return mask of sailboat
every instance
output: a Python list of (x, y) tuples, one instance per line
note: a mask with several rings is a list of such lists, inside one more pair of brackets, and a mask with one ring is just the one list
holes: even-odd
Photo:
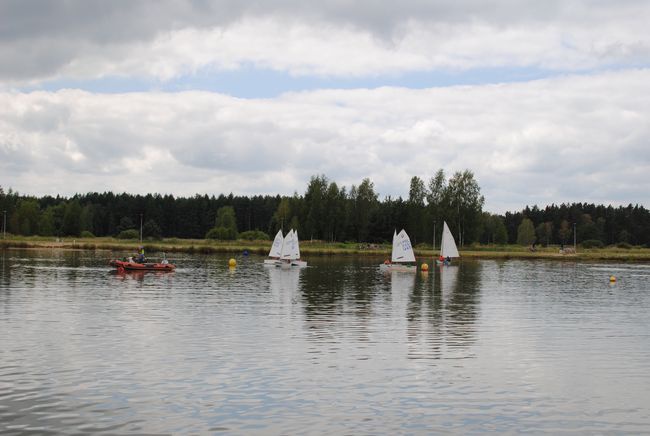
[(448, 265), (451, 263), (451, 259), (460, 257), (454, 238), (446, 222), (443, 222), (443, 229), (441, 246), (440, 251), (440, 257), (436, 260), (436, 264), (441, 265)]
[(299, 245), (298, 231), (294, 230), (294, 236), (295, 242), (293, 248), (293, 258), (291, 262), (292, 267), (293, 266), (302, 267), (306, 267), (308, 262), (301, 260)]
[(282, 254), (282, 250), (283, 244), (284, 239), (282, 234), (282, 230), (279, 230), (275, 237), (272, 245), (268, 255), (269, 259), (265, 259), (264, 262), (265, 265), (273, 266), (280, 263), (280, 259)]
[(393, 271), (416, 272), (417, 267), (414, 265), (403, 264), (406, 262), (415, 262), (415, 257), (410, 239), (403, 228), (399, 234), (394, 232), (391, 258), (391, 262), (387, 260), (379, 266), (381, 271)]
[(307, 266), (307, 262), (300, 260), (300, 254), (298, 236), (297, 232), (295, 230), (291, 229), (284, 238), (280, 259), (281, 259), (279, 266), (286, 267), (296, 266), (299, 267), (303, 267)]

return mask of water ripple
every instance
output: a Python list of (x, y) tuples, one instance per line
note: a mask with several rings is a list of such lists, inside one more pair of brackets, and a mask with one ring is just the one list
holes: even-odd
[[(463, 261), (459, 266), (435, 268), (427, 274), (382, 274), (373, 259), (310, 259), (310, 268), (295, 271), (264, 267), (260, 256), (241, 256), (235, 269), (227, 268), (228, 256), (178, 256), (176, 273), (117, 273), (107, 268), (107, 252), (0, 251), (0, 418), (5, 434), (167, 434), (171, 433), (284, 434), (392, 433), (407, 434), (497, 432), (578, 433), (641, 433), (650, 425), (646, 404), (650, 383), (650, 336), (648, 280), (650, 269), (647, 265), (521, 261)], [(608, 281), (613, 273), (619, 278), (615, 285)]]

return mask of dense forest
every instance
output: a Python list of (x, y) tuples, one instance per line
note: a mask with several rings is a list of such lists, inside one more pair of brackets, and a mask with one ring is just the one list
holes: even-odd
[(15, 235), (68, 236), (114, 236), (124, 238), (153, 238), (163, 237), (232, 239), (237, 238), (267, 238), (279, 229), (296, 228), (303, 240), (352, 241), (372, 243), (390, 241), (395, 229), (406, 229), (414, 244), (430, 243), (441, 234), (442, 222), (446, 220), (460, 246), (474, 243), (540, 245), (573, 243), (574, 239), (593, 246), (617, 244), (650, 245), (650, 212), (641, 206), (616, 207), (581, 203), (529, 207), (521, 211), (500, 215), (483, 212), (484, 199), (471, 171), (458, 172), (448, 179), (442, 169), (426, 182), (417, 176), (411, 179), (408, 198), (378, 198), (371, 180), (366, 179), (348, 189), (322, 175), (312, 177), (304, 193), (291, 196), (238, 196), (232, 195), (180, 197), (159, 194), (137, 195), (110, 192), (78, 194), (70, 198), (49, 196), (37, 197), (23, 195), (0, 187), (0, 210), (3, 214), (3, 230)]

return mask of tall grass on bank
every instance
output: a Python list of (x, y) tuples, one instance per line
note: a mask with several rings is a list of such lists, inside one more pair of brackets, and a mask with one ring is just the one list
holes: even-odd
[[(628, 247), (583, 248), (579, 246), (576, 254), (560, 254), (560, 246), (539, 247), (533, 252), (527, 247), (515, 245), (474, 245), (460, 248), (461, 258), (524, 259), (608, 260), (625, 261), (650, 261), (650, 248)], [(245, 251), (266, 256), (270, 248), (271, 241), (264, 240), (250, 241), (246, 240), (226, 241), (169, 238), (158, 240), (145, 240), (142, 244), (148, 254), (164, 252), (170, 253), (179, 252), (203, 254), (220, 253), (240, 253)], [(9, 235), (6, 240), (0, 239), (0, 248), (39, 248), (105, 250), (114, 252), (135, 253), (141, 244), (138, 240), (123, 240), (109, 237), (79, 238), (25, 237)], [(344, 255), (386, 257), (390, 255), (390, 244), (362, 244), (351, 242), (345, 243), (301, 240), (301, 254), (306, 255)], [(415, 247), (415, 253), (418, 258), (430, 258), (437, 257), (438, 249), (434, 250), (431, 244), (420, 244)]]

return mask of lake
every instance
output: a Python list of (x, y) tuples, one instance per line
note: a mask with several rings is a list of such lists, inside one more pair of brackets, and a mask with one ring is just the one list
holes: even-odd
[[(465, 260), (453, 267), (433, 267), (430, 272), (382, 274), (377, 268), (382, 259), (309, 257), (309, 268), (290, 270), (262, 266), (263, 256), (170, 254), (178, 269), (173, 273), (117, 273), (106, 265), (112, 254), (104, 251), (0, 250), (0, 432), (4, 434), (163, 434), (167, 433), (224, 434), (410, 434), (496, 432), (569, 433), (641, 433), (650, 430), (650, 265), (508, 260)], [(237, 258), (237, 268), (227, 267), (230, 256)]]

